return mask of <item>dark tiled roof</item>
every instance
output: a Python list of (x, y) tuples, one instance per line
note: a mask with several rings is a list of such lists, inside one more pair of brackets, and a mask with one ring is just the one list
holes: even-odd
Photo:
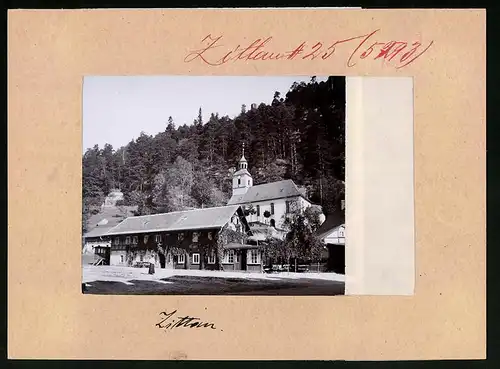
[(91, 230), (84, 235), (85, 238), (89, 238), (96, 237), (105, 236), (108, 231), (114, 227), (105, 227), (99, 226)]
[(185, 230), (210, 229), (220, 228), (230, 221), (231, 217), (236, 213), (240, 206), (235, 204), (234, 206), (227, 206), (207, 208), (159, 214), (130, 217), (111, 229), (106, 235), (128, 234), (139, 233), (176, 231)]
[(137, 211), (137, 206), (124, 206), (122, 207), (102, 207), (98, 213), (91, 216), (88, 221), (88, 228), (92, 230), (97, 227), (101, 227), (110, 228), (115, 226), (123, 220), (128, 217), (133, 215), (134, 211)]
[(332, 214), (329, 214), (321, 226), (317, 229), (316, 233), (320, 239), (321, 239), (325, 237), (335, 228), (345, 223), (345, 212), (343, 211), (338, 211)]
[(250, 203), (269, 200), (282, 198), (304, 196), (292, 180), (284, 180), (280, 181), (257, 185), (250, 187), (244, 195), (232, 196), (227, 205)]

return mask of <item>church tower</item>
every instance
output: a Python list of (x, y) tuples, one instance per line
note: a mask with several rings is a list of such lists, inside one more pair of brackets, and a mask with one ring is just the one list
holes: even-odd
[(242, 156), (238, 164), (238, 169), (233, 175), (233, 183), (232, 187), (233, 191), (233, 196), (237, 195), (236, 196), (245, 194), (249, 188), (253, 185), (253, 180), (248, 170), (248, 163), (244, 154), (245, 146), (243, 142)]

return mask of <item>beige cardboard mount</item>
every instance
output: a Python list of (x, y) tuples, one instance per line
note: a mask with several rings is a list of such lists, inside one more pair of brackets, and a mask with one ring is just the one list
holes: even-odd
[[(485, 10), (240, 10), (132, 10), (10, 11), (8, 15), (8, 193), (8, 354), (10, 358), (147, 359), (266, 359), (371, 360), (485, 358)], [(381, 111), (367, 103), (375, 87), (370, 79), (353, 80), (361, 102), (346, 108), (364, 123), (348, 127), (348, 155), (348, 176), (358, 171), (360, 182), (348, 188), (347, 238), (357, 220), (359, 234), (353, 237), (355, 267), (348, 272), (357, 276), (357, 292), (381, 296), (254, 297), (206, 296), (105, 296), (83, 295), (80, 290), (82, 82), (85, 75), (345, 75), (349, 77), (405, 77), (393, 83), (412, 85), (412, 119), (395, 105), (409, 102), (407, 92), (388, 100)], [(160, 311), (174, 310), (215, 322), (219, 330), (161, 330), (155, 327)], [(270, 37), (263, 49), (271, 54), (249, 57), (233, 51)], [(393, 41), (408, 47), (393, 58), (376, 56)], [(392, 199), (374, 198), (373, 193), (387, 193), (392, 180), (399, 184), (390, 191), (405, 202), (398, 208)], [(208, 41), (220, 36), (218, 47), (205, 54), (208, 64), (196, 56)], [(418, 52), (430, 47), (412, 63), (398, 69), (416, 54), (407, 55), (418, 41)], [(388, 162), (389, 171), (377, 173), (369, 163)], [(408, 296), (384, 296), (396, 290)], [(303, 57), (318, 48), (321, 55)], [(395, 242), (403, 242), (400, 249), (393, 247)], [(402, 153), (399, 159), (390, 148)], [(403, 141), (414, 147), (404, 149)], [(361, 169), (350, 168), (355, 161)], [(413, 193), (413, 206), (407, 197)]]

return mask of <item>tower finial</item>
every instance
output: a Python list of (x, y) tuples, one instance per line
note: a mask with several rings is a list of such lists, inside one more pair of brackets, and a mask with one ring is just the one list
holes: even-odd
[(242, 156), (244, 157), (245, 146), (245, 142), (243, 142), (242, 145)]

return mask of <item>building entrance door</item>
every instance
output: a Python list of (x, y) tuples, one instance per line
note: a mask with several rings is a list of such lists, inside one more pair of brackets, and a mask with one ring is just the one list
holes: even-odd
[(164, 254), (163, 253), (159, 253), (159, 256), (160, 268), (165, 268), (166, 264), (166, 259)]
[(239, 251), (240, 253), (240, 264), (241, 262), (240, 269), (243, 270), (247, 270), (247, 250), (245, 249)]

